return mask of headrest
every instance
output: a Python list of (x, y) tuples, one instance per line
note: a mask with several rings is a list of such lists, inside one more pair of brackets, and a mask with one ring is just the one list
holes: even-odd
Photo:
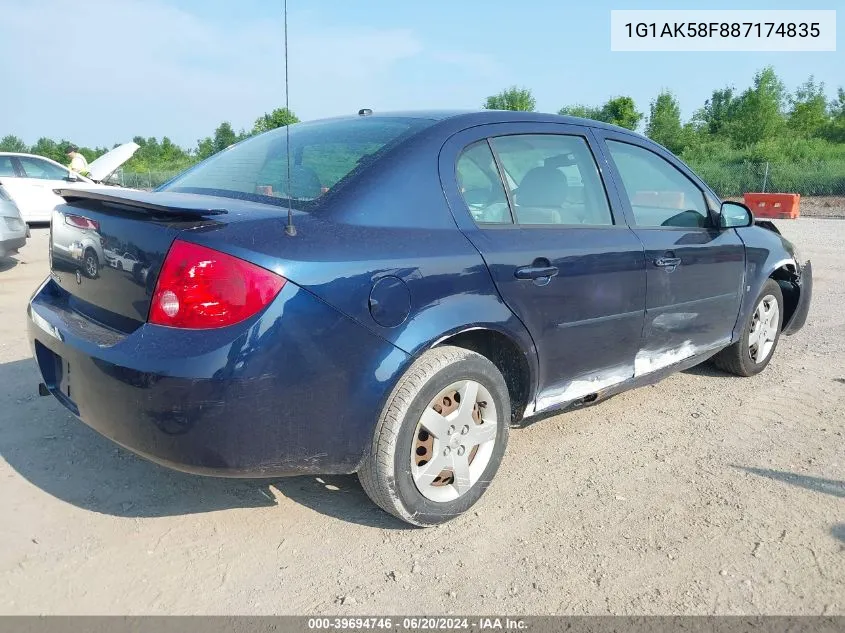
[(547, 166), (532, 168), (523, 178), (516, 192), (516, 202), (522, 206), (557, 207), (561, 207), (566, 200), (568, 189), (568, 182), (566, 176), (556, 168)]

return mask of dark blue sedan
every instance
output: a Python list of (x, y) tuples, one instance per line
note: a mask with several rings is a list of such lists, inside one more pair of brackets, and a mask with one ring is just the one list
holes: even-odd
[[(539, 414), (593, 403), (712, 358), (720, 368), (743, 377), (759, 373), (770, 362), (780, 337), (803, 327), (811, 300), (812, 272), (770, 222), (755, 222), (747, 207), (720, 198), (669, 151), (630, 131), (582, 119), (519, 112), (362, 114), (301, 124), (269, 132), (235, 145), (150, 193), (123, 190), (61, 191), (67, 201), (51, 217), (51, 274), (34, 294), (29, 307), (29, 330), (44, 383), (40, 386), (97, 431), (144, 457), (187, 472), (240, 477), (356, 472), (369, 495), (380, 507), (414, 525), (434, 525), (462, 513), (478, 501), (499, 468), (511, 424)], [(83, 247), (58, 242), (81, 231), (103, 250), (105, 264), (93, 272), (61, 254)]]

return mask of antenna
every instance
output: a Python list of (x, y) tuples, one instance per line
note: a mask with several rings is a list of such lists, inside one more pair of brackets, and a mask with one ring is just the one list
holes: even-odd
[[(294, 236), (298, 233), (293, 223), (292, 206), (291, 168), (290, 161), (291, 160), (289, 131), (290, 122), (285, 126), (286, 142), (287, 189), (288, 199), (288, 213), (287, 224), (285, 228), (285, 233), (290, 236)], [(285, 70), (285, 104), (286, 112), (289, 116), (290, 111), (289, 104), (289, 87), (288, 64), (288, 34), (287, 11), (287, 0), (283, 0), (284, 12), (284, 48)]]

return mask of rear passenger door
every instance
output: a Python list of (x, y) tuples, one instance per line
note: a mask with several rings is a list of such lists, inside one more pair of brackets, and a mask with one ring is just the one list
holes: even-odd
[(745, 255), (743, 243), (733, 229), (719, 229), (717, 220), (718, 202), (679, 161), (663, 150), (635, 137), (596, 129), (603, 141), (631, 225), (645, 248), (648, 287), (642, 349), (637, 357), (637, 374), (644, 374), (729, 343), (737, 319), (744, 281)]
[(482, 125), (456, 134), (444, 145), (440, 158), (441, 177), (447, 198), (460, 228), (480, 252), (504, 301), (526, 326), (535, 341), (539, 363), (537, 411), (586, 396), (632, 377), (643, 324), (646, 291), (643, 248), (618, 211), (612, 208), (594, 155), (593, 140), (588, 130), (578, 126), (532, 123)]

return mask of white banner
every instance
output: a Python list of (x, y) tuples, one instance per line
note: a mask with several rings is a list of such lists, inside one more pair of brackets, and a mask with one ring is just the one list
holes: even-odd
[(618, 51), (797, 51), (836, 51), (836, 10), (611, 10), (611, 51)]

